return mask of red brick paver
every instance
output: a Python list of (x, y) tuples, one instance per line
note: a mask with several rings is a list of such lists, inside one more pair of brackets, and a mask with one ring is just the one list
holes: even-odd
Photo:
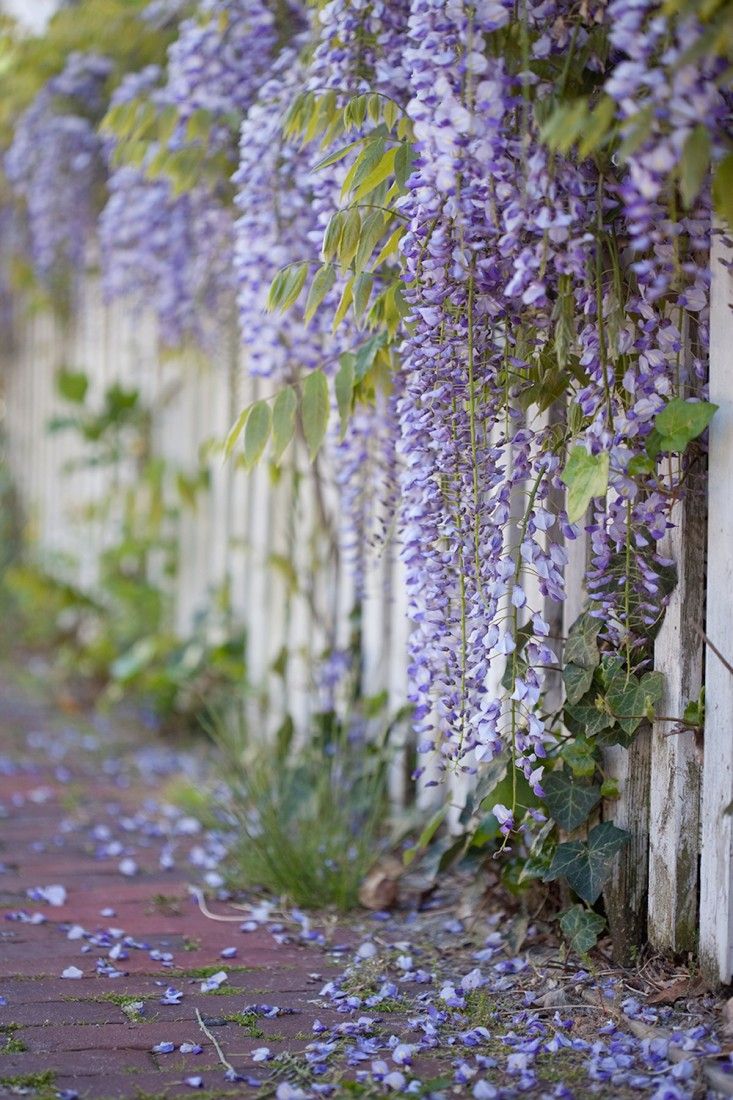
[[(227, 1083), (215, 1048), (198, 1024), (197, 1008), (231, 1063), (244, 1074), (258, 1075), (250, 1053), (264, 1044), (274, 1052), (303, 1050), (316, 1016), (328, 1023), (335, 1014), (313, 1004), (322, 980), (337, 968), (321, 950), (294, 941), (279, 944), (266, 925), (244, 933), (236, 922), (217, 923), (202, 915), (187, 886), (201, 875), (189, 860), (191, 848), (206, 845), (202, 833), (175, 833), (158, 798), (176, 764), (172, 749), (146, 763), (150, 734), (121, 740), (68, 719), (3, 683), (0, 710), (0, 909), (4, 918), (0, 930), (0, 1096), (9, 1096), (49, 1075), (37, 1094), (50, 1097), (65, 1090), (90, 1098), (197, 1095), (185, 1078), (199, 1075), (213, 1096), (249, 1094), (247, 1085)], [(257, 1033), (228, 1018), (262, 1002), (290, 1008), (294, 1014), (256, 1021)], [(219, 993), (202, 992), (196, 970), (205, 966), (224, 970), (228, 976)], [(34, 890), (58, 883), (68, 891), (64, 904), (55, 906), (33, 896)], [(168, 985), (184, 993), (179, 1004), (164, 1005), (159, 1002)], [(117, 959), (109, 951), (126, 937), (136, 942)], [(120, 861), (131, 857), (139, 869), (129, 877), (120, 872)], [(179, 1052), (181, 1043), (201, 1044), (201, 1054)], [(176, 1044), (172, 1054), (154, 1053), (154, 1046), (167, 1042)], [(161, 854), (173, 850), (173, 868), (161, 868)], [(69, 966), (83, 971), (81, 979), (61, 978)], [(237, 947), (236, 958), (221, 958), (223, 948)], [(97, 973), (98, 960), (120, 975)], [(166, 966), (150, 952), (173, 956)], [(44, 923), (30, 923), (33, 914), (43, 914)], [(130, 1002), (143, 1002), (141, 1012), (130, 1008)]]

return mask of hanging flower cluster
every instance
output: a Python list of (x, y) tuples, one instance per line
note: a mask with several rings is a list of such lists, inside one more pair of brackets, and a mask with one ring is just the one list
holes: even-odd
[(5, 157), (5, 170), (12, 187), (26, 202), (32, 261), (44, 281), (68, 268), (80, 269), (85, 262), (86, 248), (96, 223), (96, 193), (103, 181), (102, 143), (96, 128), (105, 107), (105, 88), (113, 66), (107, 58), (91, 54), (71, 54), (62, 72), (48, 82), (17, 123), (12, 144)]
[[(175, 347), (189, 334), (205, 343), (207, 332), (204, 319), (212, 312), (216, 317), (232, 288), (231, 261), (231, 216), (225, 205), (206, 187), (200, 185), (177, 195), (169, 178), (149, 178), (143, 166), (124, 164), (112, 169), (108, 182), (109, 197), (99, 219), (104, 291), (109, 299), (118, 297), (155, 311), (163, 341)], [(143, 72), (125, 77), (112, 97), (112, 108), (148, 96), (159, 110), (172, 105), (168, 90), (160, 85), (160, 72), (153, 66)], [(116, 144), (109, 138), (106, 144), (109, 161), (113, 162)]]
[[(277, 42), (276, 19), (265, 4), (230, 0), (204, 0), (195, 17), (182, 22), (177, 40), (170, 46), (164, 84), (153, 91), (156, 75), (149, 71), (153, 105), (162, 116), (171, 118), (165, 134), (149, 147), (142, 165), (123, 164), (110, 174), (110, 199), (100, 219), (106, 292), (154, 306), (164, 341), (175, 346), (188, 337), (205, 344), (212, 334), (204, 319), (221, 319), (233, 293), (233, 227), (227, 182), (206, 172), (208, 158), (220, 153), (225, 159), (232, 149), (238, 121), (251, 103), (271, 65)], [(140, 99), (146, 74), (134, 75), (119, 88), (111, 106)], [(192, 170), (194, 176), (187, 187), (178, 186), (176, 172)], [(156, 158), (162, 158), (162, 172), (154, 172)]]

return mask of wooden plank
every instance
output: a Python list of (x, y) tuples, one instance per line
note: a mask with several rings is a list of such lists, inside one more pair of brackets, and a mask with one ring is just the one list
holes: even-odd
[[(732, 864), (733, 818), (727, 810), (733, 798), (733, 676), (708, 645), (705, 664), (706, 706), (701, 821), (700, 964), (709, 980), (727, 982), (733, 972), (733, 868)], [(733, 259), (733, 249), (726, 247), (721, 234), (715, 233), (712, 252), (710, 371), (709, 398), (719, 406), (710, 428), (708, 504), (708, 558), (706, 634), (727, 661), (733, 660), (733, 511), (730, 496), (733, 479), (733, 372), (730, 353), (733, 348), (733, 280), (720, 261)]]
[[(656, 947), (677, 952), (695, 950), (697, 939), (697, 906), (702, 746), (700, 737), (692, 731), (680, 732), (670, 721), (658, 721), (653, 725), (651, 753), (648, 931), (650, 942)], [(678, 582), (671, 596), (659, 634), (655, 640), (654, 667), (664, 675), (665, 689), (656, 712), (664, 717), (681, 717), (688, 702), (698, 698), (702, 682), (703, 661), (702, 628), (704, 624), (706, 484), (705, 470), (699, 464), (689, 471), (684, 497), (673, 507), (671, 520), (674, 525), (660, 545), (662, 554), (675, 562)]]

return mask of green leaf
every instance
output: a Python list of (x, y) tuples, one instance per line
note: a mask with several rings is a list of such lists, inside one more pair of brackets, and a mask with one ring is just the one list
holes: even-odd
[(69, 402), (80, 405), (84, 403), (89, 388), (89, 379), (83, 371), (73, 371), (63, 368), (56, 375), (55, 380), (56, 388), (60, 396)]
[(639, 110), (624, 124), (625, 136), (618, 153), (619, 160), (623, 162), (635, 152), (649, 136), (655, 117), (655, 106), (652, 102)]
[(592, 777), (596, 769), (596, 760), (593, 746), (587, 741), (578, 737), (576, 740), (566, 743), (560, 751), (561, 758), (570, 768), (575, 777)]
[(339, 303), (333, 318), (332, 329), (334, 333), (344, 319), (353, 300), (353, 279), (350, 279), (344, 286)]
[(374, 276), (369, 272), (361, 272), (354, 281), (353, 294), (354, 314), (358, 319), (364, 313), (370, 297), (374, 280)]
[(378, 162), (359, 185), (355, 185), (354, 200), (359, 202), (372, 192), (384, 181), (394, 174), (395, 159), (398, 146), (393, 146), (385, 152)]
[(393, 129), (399, 117), (399, 108), (396, 102), (392, 99), (388, 99), (383, 102), (382, 113), (384, 121), (389, 130)]
[(271, 413), (269, 403), (261, 399), (253, 405), (246, 423), (244, 441), (244, 457), (245, 465), (249, 470), (257, 463), (265, 448), (270, 434), (271, 424)]
[(380, 137), (367, 143), (354, 161), (342, 184), (341, 197), (344, 198), (351, 190), (356, 189), (380, 161), (384, 151), (384, 137)]
[(595, 785), (583, 785), (575, 781), (564, 771), (554, 771), (543, 777), (542, 786), (549, 811), (562, 830), (571, 831), (575, 829), (586, 820), (590, 813), (600, 800), (600, 788)]
[(348, 267), (355, 255), (360, 241), (362, 221), (358, 210), (351, 208), (344, 214), (343, 227), (338, 247), (338, 257), (344, 267)]
[(325, 231), (322, 246), (322, 253), (323, 259), (327, 261), (332, 259), (337, 255), (344, 224), (344, 212), (338, 210), (330, 219)]
[(314, 459), (324, 439), (328, 423), (330, 408), (329, 401), (328, 384), (325, 376), (322, 371), (318, 370), (309, 374), (304, 381), (302, 404), (302, 415), (303, 429), (311, 461)]
[(609, 455), (606, 451), (592, 456), (581, 446), (576, 446), (571, 450), (562, 475), (562, 480), (568, 488), (567, 501), (568, 519), (572, 524), (582, 519), (593, 497), (604, 496), (607, 490), (609, 469)]
[(307, 263), (303, 262), (292, 267), (289, 274), (286, 278), (283, 299), (279, 309), (284, 311), (294, 304), (305, 284), (307, 277), (309, 268)]
[(634, 477), (648, 475), (654, 473), (656, 467), (656, 463), (655, 459), (648, 455), (636, 455), (631, 458), (627, 467), (627, 472), (630, 477)]
[(574, 732), (582, 732), (585, 737), (592, 737), (614, 725), (614, 720), (604, 709), (597, 707), (594, 700), (582, 701), (577, 704), (565, 706), (564, 711), (566, 723)]
[(318, 171), (334, 164), (338, 162), (348, 155), (348, 153), (361, 144), (361, 139), (358, 139), (345, 146), (329, 154), (314, 166), (313, 171)]
[(377, 243), (383, 235), (385, 226), (385, 217), (383, 211), (372, 211), (364, 218), (359, 242), (354, 261), (354, 269), (357, 273), (362, 271), (370, 257)]
[(268, 311), (285, 310), (296, 301), (305, 283), (308, 272), (308, 263), (299, 263), (286, 268), (279, 272), (273, 280), (270, 290), (267, 307)]
[(620, 790), (618, 782), (615, 778), (610, 778), (605, 780), (601, 785), (601, 798), (609, 800), (614, 800), (620, 798)]
[(570, 948), (580, 955), (586, 955), (596, 944), (600, 933), (605, 928), (606, 922), (604, 918), (598, 914), (579, 905), (575, 905), (560, 915), (559, 923), (562, 931), (568, 941)]
[(728, 230), (733, 230), (733, 153), (729, 153), (718, 163), (713, 179), (713, 199), (716, 212), (727, 222)]
[(411, 172), (414, 158), (413, 147), (409, 142), (403, 142), (398, 148), (394, 160), (394, 169), (396, 181), (401, 189), (404, 189)]
[(655, 430), (657, 437), (658, 450), (664, 452), (683, 452), (691, 441), (699, 436), (709, 424), (718, 406), (706, 401), (686, 401), (680, 398), (673, 398), (658, 414), (655, 421)]
[(679, 165), (680, 185), (680, 192), (684, 206), (689, 210), (700, 192), (708, 172), (710, 164), (711, 144), (708, 129), (704, 124), (699, 124), (690, 133), (684, 145)]
[(230, 457), (237, 442), (245, 426), (248, 417), (250, 413), (251, 406), (246, 406), (240, 413), (237, 419), (227, 435), (224, 447), (224, 454), (226, 458)]
[(603, 95), (592, 111), (582, 131), (582, 137), (578, 147), (579, 157), (585, 158), (595, 151), (607, 138), (615, 118), (616, 105), (614, 100), (609, 96)]
[(403, 861), (406, 867), (413, 862), (416, 856), (427, 848), (443, 822), (448, 812), (449, 807), (447, 804), (440, 807), (429, 820), (423, 829), (414, 847), (405, 851), (403, 857)]
[(563, 669), (563, 679), (568, 703), (573, 704), (578, 703), (590, 688), (593, 680), (594, 669), (586, 669), (574, 664), (567, 664)]
[(607, 698), (609, 706), (618, 723), (628, 736), (634, 733), (644, 718), (650, 717), (661, 698), (664, 690), (664, 675), (658, 671), (646, 673), (640, 679), (633, 674), (627, 674), (623, 668), (616, 666), (610, 674)]
[(340, 366), (334, 380), (335, 391), (340, 418), (340, 439), (344, 438), (347, 428), (352, 406), (354, 385), (354, 363), (355, 357), (350, 353), (345, 353), (340, 358)]
[(362, 381), (373, 365), (376, 357), (380, 350), (386, 346), (388, 333), (381, 331), (376, 333), (371, 337), (360, 347), (356, 353), (354, 366), (356, 383)]
[(601, 894), (602, 888), (610, 872), (612, 859), (628, 842), (630, 834), (609, 822), (604, 822), (591, 829), (587, 842), (573, 841), (563, 843), (558, 846), (545, 881), (551, 881), (564, 876), (576, 894), (589, 904), (593, 904)]
[(684, 724), (695, 727), (700, 727), (704, 724), (705, 704), (705, 688), (703, 686), (697, 699), (689, 701), (684, 708), (683, 717)]
[(573, 664), (583, 669), (595, 669), (600, 661), (600, 655), (597, 643), (597, 638), (602, 624), (600, 619), (584, 611), (573, 623), (570, 627), (564, 653), (565, 662)]
[(273, 456), (275, 463), (279, 463), (286, 448), (294, 435), (295, 427), (295, 415), (297, 407), (297, 397), (293, 387), (287, 387), (279, 392), (274, 402), (272, 414)]
[(588, 115), (588, 103), (586, 98), (582, 97), (571, 101), (562, 103), (556, 108), (545, 124), (541, 127), (540, 137), (550, 148), (560, 152), (567, 153), (582, 133), (587, 123)]
[(336, 279), (335, 269), (329, 264), (324, 264), (317, 272), (310, 287), (304, 310), (304, 319), (307, 324), (313, 317), (326, 295), (334, 286)]
[(373, 265), (375, 269), (379, 267), (386, 260), (397, 251), (400, 241), (405, 233), (404, 226), (400, 225), (390, 236), (378, 255)]

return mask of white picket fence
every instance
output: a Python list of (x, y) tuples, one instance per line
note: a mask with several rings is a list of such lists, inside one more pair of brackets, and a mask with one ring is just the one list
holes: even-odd
[[(286, 711), (304, 731), (314, 704), (315, 667), (322, 652), (348, 642), (354, 595), (348, 571), (331, 551), (335, 522), (334, 490), (323, 462), (318, 483), (304, 453), (276, 484), (264, 464), (251, 475), (223, 459), (219, 445), (242, 406), (267, 393), (265, 384), (249, 377), (232, 333), (222, 333), (221, 346), (208, 363), (161, 357), (151, 320), (103, 305), (96, 285), (90, 281), (68, 330), (43, 312), (25, 318), (2, 360), (6, 452), (38, 553), (46, 565), (93, 591), (99, 550), (114, 539), (114, 516), (91, 527), (79, 517), (85, 504), (106, 494), (110, 471), (83, 469), (68, 475), (63, 469), (81, 447), (69, 433), (48, 434), (48, 420), (64, 412), (53, 381), (60, 367), (85, 371), (95, 400), (114, 381), (139, 388), (152, 417), (152, 450), (174, 466), (193, 475), (204, 458), (211, 485), (180, 518), (180, 562), (172, 593), (177, 631), (185, 637), (225, 583), (229, 586), (233, 621), (246, 629), (248, 674), (270, 700), (253, 714), (265, 732)], [(629, 750), (609, 750), (604, 769), (619, 779), (622, 797), (608, 808), (610, 817), (633, 832), (633, 842), (618, 858), (610, 897), (615, 896), (622, 930), (637, 932), (645, 923), (653, 946), (676, 951), (698, 951), (707, 975), (727, 982), (733, 973), (733, 819), (726, 809), (733, 800), (733, 676), (709, 646), (705, 655), (704, 633), (726, 659), (733, 657), (733, 509), (728, 498), (733, 480), (733, 313), (733, 288), (723, 267), (715, 265), (710, 397), (720, 405), (711, 433), (707, 541), (705, 535), (704, 480), (677, 508), (678, 527), (669, 536), (669, 552), (678, 562), (679, 582), (656, 644), (656, 666), (666, 674), (665, 716), (679, 715), (705, 679), (708, 705), (704, 754), (700, 737), (690, 732), (670, 734), (671, 723), (660, 721)], [(394, 545), (369, 559), (363, 613), (363, 690), (370, 695), (386, 689), (393, 712), (405, 702), (408, 629), (404, 583)], [(586, 545), (581, 538), (568, 547), (567, 600), (559, 626), (565, 633), (582, 608)], [(393, 775), (394, 798), (399, 800), (405, 789), (404, 759)], [(290, 655), (282, 678), (272, 668), (284, 648)], [(114, 476), (132, 477), (132, 464)]]

